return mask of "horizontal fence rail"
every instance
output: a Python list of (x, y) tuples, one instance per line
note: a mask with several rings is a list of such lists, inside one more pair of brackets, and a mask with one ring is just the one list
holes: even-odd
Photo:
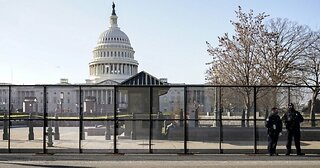
[[(278, 107), (280, 117), (286, 112), (288, 103), (293, 103), (297, 111), (301, 112), (305, 120), (301, 125), (301, 132), (302, 150), (308, 153), (320, 153), (320, 100), (314, 99), (312, 90), (306, 86), (255, 86), (189, 85), (163, 85), (159, 86), (147, 85), (142, 86), (126, 85), (0, 85), (0, 137), (0, 153), (7, 153), (141, 153), (263, 153), (267, 153), (267, 132), (265, 126), (265, 120), (270, 113), (272, 107)], [(280, 137), (277, 149), (281, 152), (285, 153), (286, 133), (285, 127)]]

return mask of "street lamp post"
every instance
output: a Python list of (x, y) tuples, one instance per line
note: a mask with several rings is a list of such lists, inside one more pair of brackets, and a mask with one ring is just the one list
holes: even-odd
[(32, 120), (33, 116), (32, 118), (32, 113), (34, 110), (34, 103), (36, 100), (36, 99), (32, 102), (30, 102), (29, 107), (30, 105), (29, 118), (28, 124), (29, 128), (29, 132), (28, 139), (30, 140), (34, 140), (34, 133)]
[(61, 92), (60, 95), (60, 113), (63, 113), (63, 104), (64, 96), (64, 92)]
[[(8, 129), (9, 123), (8, 118), (6, 110), (4, 113), (4, 117), (3, 120), (4, 118), (3, 127), (3, 140), (8, 140), (9, 138)], [(5, 102), (1, 103), (5, 106), (6, 103)]]
[[(55, 114), (55, 119), (56, 119), (55, 123), (54, 134), (54, 139), (56, 140), (60, 140), (60, 136), (59, 125), (58, 116), (59, 115)], [(60, 112), (61, 116), (63, 112), (63, 104), (64, 96), (64, 92), (61, 92), (60, 95)]]

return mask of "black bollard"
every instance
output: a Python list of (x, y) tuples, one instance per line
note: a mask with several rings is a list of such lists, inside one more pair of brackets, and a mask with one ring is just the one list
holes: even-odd
[(132, 140), (136, 140), (136, 123), (135, 119), (136, 117), (134, 113), (132, 113), (132, 120), (133, 118), (132, 123), (131, 138)]
[(198, 109), (196, 109), (195, 112), (195, 127), (198, 127), (199, 126), (198, 113)]
[(110, 126), (110, 122), (112, 121), (106, 121), (106, 125), (105, 136), (105, 140), (110, 140), (111, 138), (111, 136), (110, 129), (111, 131)]
[(7, 117), (8, 119), (7, 114), (4, 114), (4, 121), (3, 125), (4, 123), (3, 130), (3, 140), (8, 140), (9, 138), (8, 130), (9, 120), (8, 122)]
[(179, 122), (179, 126), (182, 127), (183, 127), (183, 120), (184, 114), (183, 113), (183, 109), (180, 110), (179, 118), (180, 118)]
[(82, 129), (81, 140), (85, 140), (85, 128), (83, 123), (82, 125)]
[(49, 147), (53, 147), (53, 140), (52, 136), (54, 135), (53, 130), (50, 124), (47, 130), (47, 135), (48, 139), (47, 146)]
[(56, 121), (55, 122), (54, 133), (55, 131), (54, 136), (55, 141), (56, 140), (60, 140), (59, 125), (58, 116), (59, 115), (55, 114), (55, 117)]
[(30, 113), (29, 118), (28, 125), (29, 129), (28, 140), (34, 140), (34, 135), (33, 122), (31, 121), (32, 119), (32, 113)]

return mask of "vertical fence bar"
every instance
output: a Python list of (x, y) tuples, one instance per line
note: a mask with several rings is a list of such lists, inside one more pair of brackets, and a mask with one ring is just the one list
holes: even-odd
[(149, 125), (150, 123), (149, 128), (149, 152), (150, 154), (153, 153), (152, 148), (151, 150), (152, 134), (153, 136), (152, 132), (153, 124), (152, 118), (153, 110), (153, 88), (154, 87), (150, 86), (149, 91), (150, 93), (149, 94), (150, 98), (149, 103), (150, 105), (149, 110), (150, 108), (149, 112), (150, 110), (149, 119)]
[(80, 153), (84, 152), (82, 150), (82, 142), (83, 136), (86, 136), (84, 135), (83, 122), (83, 110), (81, 109), (82, 103), (81, 105), (82, 99), (82, 89), (80, 85), (79, 87), (79, 108), (80, 106), (78, 113), (79, 111), (79, 118), (80, 116), (79, 125), (79, 153)]
[(222, 89), (220, 85), (219, 90), (219, 153), (222, 154), (223, 154), (222, 144), (223, 140), (223, 131), (222, 116)]
[(48, 116), (47, 111), (47, 93), (46, 95), (47, 90), (47, 86), (44, 86), (43, 91), (43, 153), (45, 154), (47, 153), (46, 142), (46, 134), (47, 136), (46, 130), (47, 125), (48, 127), (48, 123), (47, 116)]
[(117, 117), (117, 86), (114, 86), (114, 97), (113, 95), (114, 101), (113, 100), (114, 106), (114, 134), (113, 138), (114, 144), (114, 154), (118, 153), (117, 144), (117, 137), (116, 139), (117, 133), (117, 129), (118, 125), (117, 122), (118, 124)]
[(8, 110), (8, 121), (9, 119), (8, 124), (8, 153), (11, 153), (11, 109), (12, 111), (11, 106), (11, 85), (9, 85), (9, 93), (8, 97), (9, 95), (8, 101), (9, 105)]
[(187, 97), (188, 99), (187, 92), (187, 86), (184, 86), (184, 110), (185, 108), (184, 113), (184, 154), (187, 154), (188, 153), (187, 144)]
[(288, 104), (292, 103), (291, 102), (291, 94), (290, 91), (291, 93), (291, 89), (288, 85)]
[(254, 154), (258, 153), (257, 152), (257, 127), (256, 122), (257, 106), (256, 101), (257, 95), (257, 91), (255, 85), (254, 88), (254, 103), (253, 101), (254, 105), (254, 116), (253, 114), (254, 122)]

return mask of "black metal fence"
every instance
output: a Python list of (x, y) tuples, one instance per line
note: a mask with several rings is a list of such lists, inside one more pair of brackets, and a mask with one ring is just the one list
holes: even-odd
[[(267, 86), (225, 86), (191, 85), (136, 86), (106, 85), (0, 85), (0, 133), (3, 137), (0, 141), (0, 152), (4, 153), (19, 152), (44, 153), (185, 153), (266, 153), (267, 139), (266, 130), (264, 124), (271, 108), (275, 106), (280, 109), (280, 116), (285, 112), (289, 102), (294, 103), (297, 110), (301, 112), (306, 120), (301, 124), (302, 143), (302, 150), (307, 153), (319, 153), (320, 149), (320, 122), (320, 103), (316, 99), (314, 119), (310, 118), (310, 112), (312, 93), (308, 87), (284, 86), (279, 87)], [(283, 130), (284, 135), (280, 137), (278, 148), (281, 153), (285, 150), (286, 131)]]

